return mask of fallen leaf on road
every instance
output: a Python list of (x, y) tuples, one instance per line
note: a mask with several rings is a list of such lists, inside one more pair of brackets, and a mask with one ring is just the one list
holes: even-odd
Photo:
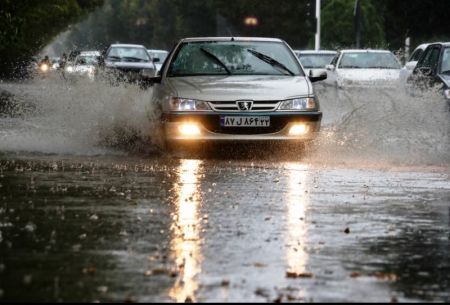
[(396, 281), (398, 279), (397, 275), (393, 273), (388, 273), (378, 272), (373, 275), (379, 280), (384, 281)]
[(84, 274), (92, 275), (96, 273), (96, 268), (94, 267), (86, 267), (88, 268), (83, 268), (82, 271), (83, 275)]
[(303, 273), (289, 272), (290, 271), (286, 272), (286, 277), (289, 278), (295, 279), (298, 278), (312, 278), (314, 274), (306, 272)]
[(351, 278), (357, 278), (361, 276), (362, 275), (358, 272), (352, 272), (350, 275)]

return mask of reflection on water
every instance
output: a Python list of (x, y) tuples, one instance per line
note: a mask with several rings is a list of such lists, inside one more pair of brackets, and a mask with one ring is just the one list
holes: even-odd
[(288, 185), (287, 202), (288, 206), (287, 225), (287, 241), (286, 256), (288, 271), (299, 275), (308, 273), (306, 267), (308, 259), (308, 255), (305, 250), (305, 246), (307, 237), (307, 231), (306, 227), (305, 216), (309, 203), (309, 196), (307, 192), (307, 180), (308, 166), (304, 164), (294, 163), (289, 163), (288, 166), (289, 170), (288, 174), (289, 180)]
[(200, 199), (198, 185), (199, 169), (202, 161), (196, 160), (181, 160), (179, 171), (178, 186), (175, 191), (178, 193), (178, 208), (175, 220), (175, 237), (172, 242), (172, 250), (181, 273), (168, 295), (177, 302), (181, 302), (194, 299), (194, 294), (198, 287), (195, 277), (200, 271), (200, 264), (201, 254), (199, 242), (200, 223), (200, 219), (198, 211)]

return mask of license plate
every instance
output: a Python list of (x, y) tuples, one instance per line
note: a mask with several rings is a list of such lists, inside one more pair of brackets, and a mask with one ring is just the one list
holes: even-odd
[(270, 127), (270, 117), (268, 116), (224, 116), (220, 118), (220, 123), (221, 127)]

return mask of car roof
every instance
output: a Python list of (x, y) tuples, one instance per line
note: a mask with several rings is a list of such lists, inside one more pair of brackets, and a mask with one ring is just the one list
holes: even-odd
[(423, 49), (423, 50), (427, 48), (430, 44), (433, 44), (431, 43), (423, 43), (425, 44), (421, 44), (415, 48), (415, 50), (419, 49)]
[(143, 45), (133, 44), (111, 44), (110, 47), (135, 47), (144, 48), (146, 49)]
[(388, 50), (370, 49), (346, 49), (339, 52), (344, 53), (367, 53), (392, 53), (392, 52)]
[(159, 52), (163, 53), (161, 52), (168, 53), (168, 51), (164, 50), (151, 49), (147, 49), (148, 52)]
[(329, 50), (293, 50), (298, 54), (326, 54), (333, 55), (337, 53), (337, 51)]
[(281, 39), (275, 38), (251, 37), (193, 37), (189, 38), (185, 38), (180, 41), (181, 42), (194, 42), (213, 41), (243, 41), (264, 42), (283, 42)]
[(98, 51), (83, 51), (78, 55), (84, 55), (88, 56), (90, 55), (99, 56), (100, 54), (100, 52)]
[(435, 42), (437, 43), (432, 43), (428, 44), (428, 45), (427, 47), (431, 45), (441, 45), (445, 47), (450, 47), (450, 42)]

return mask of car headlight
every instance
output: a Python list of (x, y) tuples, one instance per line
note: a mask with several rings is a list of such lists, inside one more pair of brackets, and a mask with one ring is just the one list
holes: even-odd
[(192, 99), (176, 98), (172, 98), (170, 102), (170, 109), (173, 111), (207, 111), (211, 110), (207, 102)]
[(307, 98), (299, 98), (288, 100), (281, 102), (280, 106), (279, 106), (278, 110), (291, 110), (298, 111), (309, 110), (313, 110), (317, 108), (316, 102), (314, 98), (313, 97), (309, 97)]
[(446, 89), (445, 91), (444, 89), (444, 94), (446, 99), (450, 100), (450, 89)]
[(40, 69), (44, 72), (48, 71), (49, 67), (47, 64), (42, 64), (40, 67)]
[(71, 73), (75, 70), (74, 69), (72, 66), (68, 66), (66, 69), (67, 72)]

